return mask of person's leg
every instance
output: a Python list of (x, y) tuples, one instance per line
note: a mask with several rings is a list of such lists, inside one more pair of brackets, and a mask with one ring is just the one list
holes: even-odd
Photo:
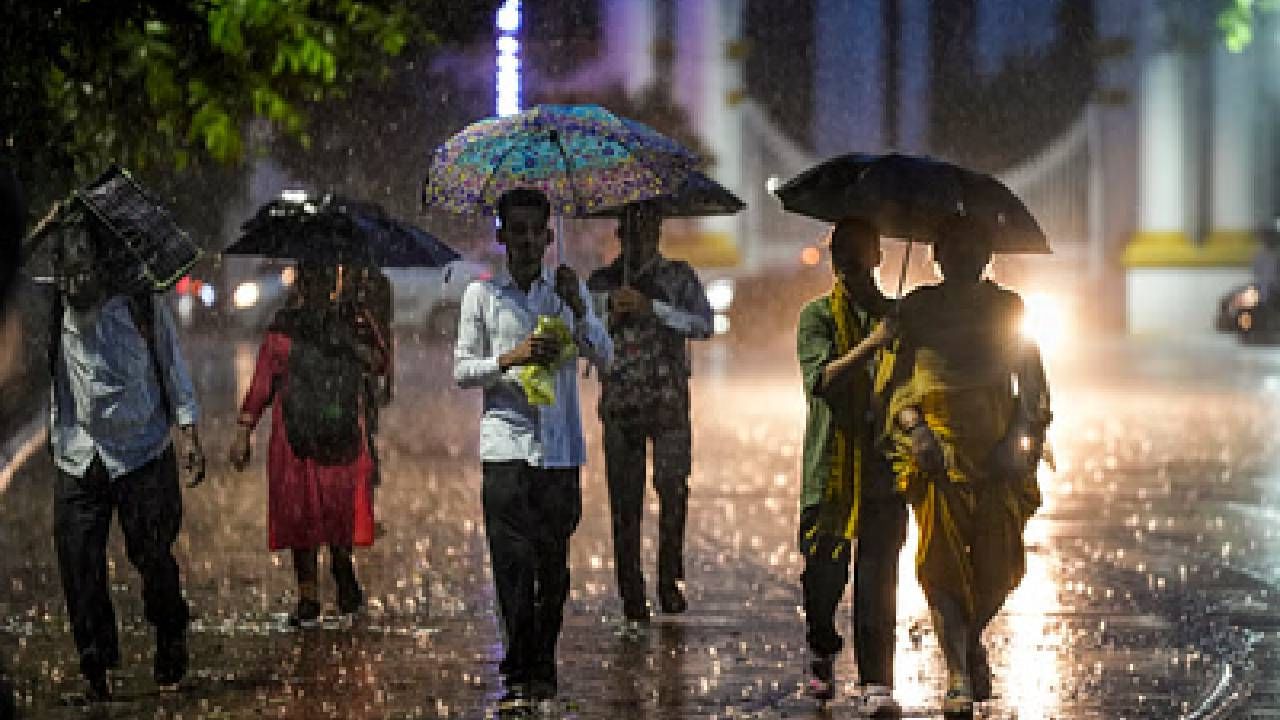
[(318, 584), (318, 548), (293, 548), (291, 552), (299, 599), (295, 610), (289, 619), (291, 625), (300, 626), (316, 621), (320, 614), (321, 606), (319, 601)]
[(147, 620), (155, 627), (157, 648), (154, 663), (154, 678), (161, 685), (175, 684), (185, 676), (187, 665), (186, 631), (189, 620), (189, 608), (181, 592), (179, 567), (171, 551), (181, 525), (182, 503), (175, 452), (171, 445), (162, 455), (138, 469), (116, 480), (113, 485), (127, 556), (142, 577), (144, 609)]
[(95, 458), (83, 479), (58, 470), (54, 492), (54, 530), (58, 564), (68, 613), (83, 675), (90, 681), (92, 693), (107, 695), (106, 670), (119, 664), (119, 654), (116, 621), (109, 593), (106, 556), (106, 546), (112, 511), (108, 476), (100, 461)]
[(364, 595), (355, 573), (352, 549), (350, 546), (329, 545), (331, 571), (337, 587), (337, 602), (339, 610), (342, 614), (350, 614), (358, 612), (364, 602)]
[(645, 586), (640, 555), (642, 519), (646, 469), (645, 454), (647, 435), (636, 427), (606, 420), (603, 424), (606, 472), (611, 512), (616, 575), (625, 617), (631, 620), (646, 620), (649, 615), (645, 594)]
[(530, 482), (530, 507), (535, 524), (537, 579), (535, 594), (536, 620), (536, 646), (532, 676), (534, 697), (540, 699), (553, 698), (558, 688), (555, 651), (562, 624), (564, 605), (569, 595), (570, 575), (568, 560), (570, 538), (577, 527), (581, 516), (581, 501), (579, 469), (536, 470), (538, 476)]
[(907, 514), (905, 503), (892, 495), (884, 497), (865, 497), (860, 506), (859, 535), (854, 563), (853, 602), (854, 649), (860, 680), (865, 685), (894, 687), (893, 671), (899, 555), (905, 541)]
[(482, 463), (482, 504), (492, 569), (505, 641), (505, 655), (500, 666), (510, 696), (527, 695), (532, 672), (535, 635), (535, 560), (532, 524), (528, 499), (530, 480), (526, 471), (528, 465), (521, 461)]
[(653, 434), (654, 485), (659, 498), (659, 543), (658, 566), (660, 606), (664, 613), (684, 613), (687, 604), (678, 584), (684, 578), (683, 549), (691, 468), (691, 429), (687, 421), (659, 429)]
[(947, 697), (944, 701), (944, 712), (963, 712), (965, 703), (971, 704), (972, 688), (969, 674), (968, 653), (973, 627), (973, 620), (962, 599), (947, 591), (935, 588), (931, 589), (926, 586), (925, 590), (933, 622), (948, 671)]
[(802, 508), (798, 535), (801, 554), (804, 559), (804, 567), (801, 574), (802, 598), (806, 627), (806, 641), (812, 656), (809, 691), (817, 699), (826, 700), (834, 697), (834, 658), (843, 647), (843, 639), (835, 629), (835, 613), (848, 582), (849, 560), (852, 545), (847, 541), (818, 535), (819, 505)]

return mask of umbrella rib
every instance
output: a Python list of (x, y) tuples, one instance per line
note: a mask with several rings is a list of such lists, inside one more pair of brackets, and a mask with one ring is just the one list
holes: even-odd
[(566, 177), (570, 192), (571, 200), (575, 208), (575, 213), (581, 211), (578, 195), (573, 177), (573, 164), (561, 140), (559, 132), (553, 128), (550, 132), (550, 138), (556, 145), (563, 160), (564, 160), (566, 169)]
[[(513, 141), (510, 145), (498, 158), (491, 171), (486, 178), (485, 183), (481, 190), (480, 197), (482, 203), (494, 179), (510, 154), (516, 150), (518, 143)], [(495, 215), (496, 213), (496, 202), (495, 204)]]

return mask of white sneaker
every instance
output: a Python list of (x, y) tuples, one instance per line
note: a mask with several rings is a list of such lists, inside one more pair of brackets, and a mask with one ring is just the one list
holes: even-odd
[(881, 718), (895, 718), (901, 715), (901, 706), (892, 696), (892, 690), (889, 686), (881, 685), (866, 685), (863, 689), (862, 713), (867, 716)]

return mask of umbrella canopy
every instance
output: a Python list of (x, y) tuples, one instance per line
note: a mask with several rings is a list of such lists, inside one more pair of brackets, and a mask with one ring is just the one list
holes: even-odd
[(502, 193), (519, 185), (541, 189), (551, 201), (553, 214), (580, 218), (601, 209), (674, 193), (698, 158), (684, 146), (641, 123), (617, 116), (597, 105), (539, 105), (517, 115), (489, 118), (470, 124), (435, 150), (423, 193), (423, 204), (459, 213), (496, 214), (496, 203)]
[(264, 256), (330, 264), (369, 264), (384, 267), (441, 267), (459, 258), (460, 254), (426, 231), (406, 222), (388, 216), (380, 206), (332, 195), (326, 195), (314, 200), (298, 197), (281, 198), (266, 204), (242, 226), (243, 235), (223, 252), (227, 254)]
[[(702, 217), (735, 214), (745, 208), (745, 203), (725, 187), (701, 172), (691, 171), (685, 180), (676, 191), (650, 200), (657, 212), (663, 217), (680, 218)], [(626, 204), (604, 208), (591, 214), (590, 217), (618, 218), (624, 214)]]
[(786, 210), (833, 223), (845, 217), (863, 217), (875, 222), (884, 235), (932, 243), (937, 228), (949, 217), (968, 216), (992, 229), (992, 251), (1003, 253), (1050, 253), (1047, 238), (1029, 210), (1010, 189), (993, 177), (935, 159), (894, 153), (885, 155), (851, 154), (834, 157), (807, 170), (782, 185), (776, 192)]

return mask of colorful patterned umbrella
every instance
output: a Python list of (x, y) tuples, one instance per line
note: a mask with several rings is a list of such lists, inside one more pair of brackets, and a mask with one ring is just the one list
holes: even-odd
[(551, 199), (553, 214), (580, 217), (605, 208), (669, 194), (677, 190), (698, 158), (684, 146), (639, 122), (619, 117), (597, 105), (541, 105), (517, 115), (484, 119), (467, 126), (435, 151), (423, 192), (423, 204), (461, 213), (495, 214), (497, 200), (504, 191), (521, 185), (541, 189)]

